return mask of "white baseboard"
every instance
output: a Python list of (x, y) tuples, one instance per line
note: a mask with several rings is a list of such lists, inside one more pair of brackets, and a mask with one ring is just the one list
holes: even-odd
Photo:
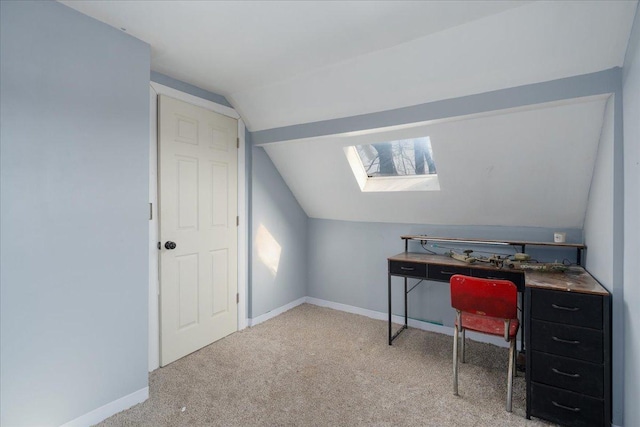
[[(388, 321), (388, 313), (371, 310), (349, 305), (320, 299), (312, 297), (303, 297), (292, 302), (255, 318), (248, 319), (249, 326), (253, 326), (275, 317), (301, 304), (306, 303), (318, 306), (330, 308), (341, 311), (360, 315), (374, 319)], [(408, 326), (419, 329), (452, 336), (455, 330), (451, 327), (413, 319), (408, 319)], [(467, 331), (466, 338), (474, 341), (492, 344), (501, 347), (508, 347), (508, 343), (503, 338)], [(404, 324), (404, 316), (392, 315), (392, 321), (397, 324)]]
[(387, 320), (387, 314), (385, 313), (344, 304), (320, 299), (312, 297), (307, 297), (306, 302), (313, 305), (330, 308), (341, 311), (356, 314), (375, 319), (380, 320)]
[(113, 415), (129, 408), (148, 399), (149, 395), (149, 388), (146, 387), (109, 403), (64, 424), (60, 427), (88, 427), (96, 424), (108, 418)]
[(294, 301), (257, 317), (248, 319), (248, 323), (250, 327), (256, 325), (279, 315), (293, 308), (306, 302), (307, 297), (303, 297)]
[[(388, 314), (385, 312), (381, 312), (324, 300), (312, 297), (307, 297), (305, 302), (315, 305), (334, 309), (364, 316), (375, 319), (388, 321)], [(443, 334), (453, 336), (454, 328), (413, 319), (408, 319), (408, 326), (419, 329)], [(502, 338), (466, 331), (466, 338), (479, 342), (488, 343), (502, 347), (508, 347), (508, 343)], [(399, 324), (404, 324), (404, 316), (392, 315), (392, 322)]]

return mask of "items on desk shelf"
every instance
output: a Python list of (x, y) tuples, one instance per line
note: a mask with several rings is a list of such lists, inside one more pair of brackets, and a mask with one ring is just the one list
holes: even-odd
[[(430, 247), (443, 247), (434, 242), (444, 242), (456, 244), (467, 244), (497, 246), (506, 246), (519, 247), (521, 254), (525, 252), (527, 246), (557, 247), (572, 248), (576, 249), (576, 260), (575, 264), (582, 265), (582, 256), (583, 252), (586, 248), (585, 244), (560, 242), (556, 241), (548, 242), (522, 241), (512, 240), (471, 239), (436, 237), (424, 234), (420, 235), (404, 235), (399, 237), (404, 240), (405, 252), (409, 252), (409, 241), (419, 241), (422, 248), (431, 254), (437, 254), (426, 248), (426, 245), (431, 241)], [(526, 260), (520, 260), (512, 257), (512, 261), (528, 261)], [(476, 256), (468, 255), (469, 257), (476, 258), (473, 262), (478, 260)]]
[(557, 243), (564, 243), (566, 240), (566, 232), (555, 232), (554, 235), (554, 242)]
[(454, 252), (452, 250), (447, 253), (444, 255), (450, 256), (450, 257), (458, 260), (461, 261), (469, 263), (473, 263), (477, 260), (474, 256), (473, 258), (470, 254), (474, 251), (470, 250), (464, 250), (462, 255)]
[(502, 255), (494, 254), (488, 257), (484, 256), (472, 256), (473, 250), (466, 249), (462, 254), (454, 252), (452, 249), (444, 254), (450, 257), (470, 264), (477, 262), (490, 264), (497, 268), (501, 268), (504, 266), (511, 268), (516, 268), (523, 262), (530, 261), (531, 257), (527, 254), (523, 253), (517, 253), (513, 255)]

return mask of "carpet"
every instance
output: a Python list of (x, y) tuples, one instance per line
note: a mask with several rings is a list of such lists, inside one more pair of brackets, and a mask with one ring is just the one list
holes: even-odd
[(459, 397), (452, 395), (452, 337), (410, 328), (402, 333), (390, 347), (387, 342), (387, 322), (307, 304), (303, 304), (263, 323), (233, 334), (150, 374), (150, 396), (148, 400), (103, 421), (100, 426), (448, 426), (547, 426), (546, 421), (525, 419), (525, 380), (522, 373), (514, 379), (513, 412), (508, 414), (505, 410), (508, 349), (467, 340), (467, 363), (459, 365)]

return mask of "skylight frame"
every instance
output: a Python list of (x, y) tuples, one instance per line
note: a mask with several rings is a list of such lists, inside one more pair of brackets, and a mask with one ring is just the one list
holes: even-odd
[[(433, 148), (428, 137), (422, 137), (409, 140), (404, 140), (388, 141), (389, 144), (406, 144), (416, 139), (425, 139), (428, 144), (428, 156), (431, 160), (433, 168), (435, 173), (415, 174), (416, 165), (414, 159), (413, 170), (413, 174), (379, 175), (381, 174), (372, 175), (368, 172), (360, 153), (362, 149), (358, 150), (358, 146), (350, 146), (344, 147), (345, 154), (357, 182), (362, 192), (394, 192), (417, 191), (440, 191), (439, 181), (433, 158)], [(360, 147), (371, 145), (374, 144), (359, 144)], [(394, 156), (394, 165), (398, 160)], [(370, 156), (367, 161), (371, 162)]]

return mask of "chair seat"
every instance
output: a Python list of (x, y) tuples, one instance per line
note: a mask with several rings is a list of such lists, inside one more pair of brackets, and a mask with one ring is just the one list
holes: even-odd
[[(504, 337), (504, 319), (490, 317), (463, 312), (462, 311), (461, 316), (463, 329)], [(519, 323), (518, 319), (512, 319), (510, 325), (509, 338), (515, 337), (519, 328)]]

